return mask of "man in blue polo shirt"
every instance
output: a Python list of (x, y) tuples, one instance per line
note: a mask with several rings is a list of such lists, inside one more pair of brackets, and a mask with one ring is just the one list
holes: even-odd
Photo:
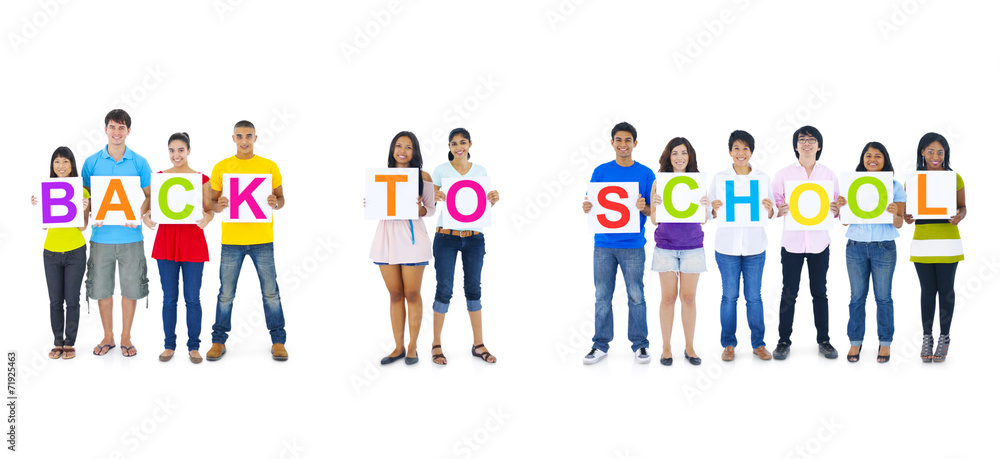
[[(651, 209), (646, 204), (646, 197), (651, 190), (655, 175), (651, 169), (633, 160), (632, 151), (637, 144), (637, 132), (630, 123), (622, 122), (613, 127), (611, 144), (616, 152), (615, 160), (598, 166), (593, 172), (591, 182), (637, 182), (640, 194), (635, 206), (640, 212), (640, 232), (633, 233), (595, 234), (594, 263), (594, 277), (596, 292), (594, 346), (583, 360), (583, 364), (595, 364), (606, 356), (613, 333), (612, 298), (619, 265), (625, 281), (629, 308), (628, 334), (637, 363), (649, 364), (646, 311), (643, 289), (643, 279), (645, 259), (645, 248), (644, 226)], [(588, 214), (592, 207), (591, 202), (584, 200), (583, 211)]]
[[(122, 352), (127, 358), (137, 354), (129, 337), (137, 301), (148, 294), (147, 266), (144, 251), (142, 230), (138, 224), (106, 225), (95, 221), (91, 236), (86, 285), (88, 298), (97, 300), (105, 337), (94, 349), (94, 355), (104, 355), (115, 346), (113, 331), (113, 296), (115, 285), (114, 277), (116, 262), (119, 270), (123, 327), (121, 337)], [(114, 109), (105, 116), (105, 127), (108, 143), (105, 148), (87, 158), (82, 167), (83, 186), (90, 192), (91, 176), (138, 176), (145, 196), (139, 215), (145, 214), (149, 207), (151, 171), (148, 162), (125, 145), (125, 139), (130, 134), (131, 118), (124, 110)]]

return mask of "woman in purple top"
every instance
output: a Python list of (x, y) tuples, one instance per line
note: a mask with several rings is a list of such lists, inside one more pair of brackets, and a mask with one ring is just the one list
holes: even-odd
[[(674, 313), (674, 306), (679, 291), (682, 307), (681, 315), (686, 344), (684, 355), (692, 365), (699, 365), (701, 360), (693, 349), (693, 343), (696, 313), (695, 298), (699, 273), (707, 271), (703, 244), (704, 234), (702, 228), (703, 223), (658, 223), (654, 235), (655, 246), (652, 261), (652, 270), (659, 273), (661, 287), (660, 320), (663, 339), (663, 351), (659, 362), (664, 365), (672, 365), (670, 342)], [(669, 141), (660, 158), (660, 172), (677, 173), (698, 172), (695, 150), (686, 138), (676, 137)], [(651, 220), (656, 225), (656, 212), (663, 202), (655, 181), (652, 189), (653, 205)], [(708, 196), (703, 196), (700, 202), (707, 222)]]
[[(370, 255), (373, 261), (379, 268), (390, 295), (390, 316), (395, 345), (394, 351), (380, 361), (383, 366), (404, 357), (407, 365), (418, 363), (416, 345), (423, 313), (420, 291), (423, 273), (431, 257), (431, 244), (423, 218), (434, 213), (434, 188), (429, 174), (421, 170), (422, 162), (419, 144), (415, 135), (404, 130), (395, 136), (390, 144), (388, 167), (405, 168), (416, 168), (419, 177), (417, 202), (419, 219), (410, 220), (379, 220)], [(410, 337), (408, 350), (404, 345), (404, 329), (408, 318)]]

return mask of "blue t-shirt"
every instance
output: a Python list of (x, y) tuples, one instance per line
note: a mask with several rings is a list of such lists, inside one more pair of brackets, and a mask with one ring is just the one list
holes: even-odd
[[(92, 155), (86, 159), (81, 170), (82, 182), (85, 187), (91, 187), (91, 176), (139, 176), (141, 188), (150, 187), (151, 178), (151, 169), (146, 159), (136, 153), (127, 147), (120, 161), (116, 161), (109, 154), (106, 146), (102, 150)], [(92, 228), (91, 237), (92, 242), (108, 244), (119, 244), (139, 242), (143, 240), (141, 223), (137, 228), (129, 228), (119, 225), (109, 225)], [(96, 208), (96, 203), (91, 207)]]
[[(591, 182), (638, 182), (639, 194), (646, 200), (647, 206), (650, 205), (649, 193), (655, 180), (655, 174), (651, 169), (637, 162), (628, 167), (621, 167), (615, 160), (597, 166), (592, 175)], [(646, 242), (644, 235), (646, 216), (640, 213), (640, 231), (636, 233), (595, 234), (595, 246), (609, 248), (643, 248)], [(631, 209), (638, 211), (633, 205)]]

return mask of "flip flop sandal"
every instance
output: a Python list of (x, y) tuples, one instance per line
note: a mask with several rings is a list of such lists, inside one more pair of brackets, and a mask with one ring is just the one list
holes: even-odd
[(51, 359), (57, 359), (61, 358), (63, 352), (63, 348), (54, 348), (50, 350), (49, 357)]
[(126, 346), (122, 345), (123, 356), (128, 357), (134, 357), (138, 353), (132, 354), (131, 355), (127, 352), (135, 350), (135, 346)]
[[(443, 359), (447, 359), (443, 353), (437, 353), (439, 354), (434, 354), (432, 355), (432, 359), (433, 363), (441, 365), (446, 365), (448, 361), (439, 362), (438, 360), (439, 358)], [(432, 346), (432, 353), (434, 349), (441, 348), (441, 345), (436, 345)]]
[(94, 351), (93, 354), (98, 356), (102, 356), (107, 354), (110, 349), (112, 349), (116, 347), (117, 346), (113, 344), (107, 345), (99, 345), (97, 350)]
[(476, 353), (476, 349), (481, 348), (485, 348), (484, 344), (481, 344), (472, 346), (472, 355), (480, 358), (484, 361), (491, 364), (496, 363), (495, 359), (492, 363), (487, 359), (493, 355), (488, 352), (480, 353)]
[(62, 359), (70, 359), (74, 358), (76, 354), (74, 348), (70, 348), (68, 349), (64, 348), (62, 354)]

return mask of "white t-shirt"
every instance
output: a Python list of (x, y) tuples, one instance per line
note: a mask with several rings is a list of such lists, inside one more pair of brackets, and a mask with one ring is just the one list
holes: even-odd
[[(765, 227), (718, 227), (716, 233), (715, 250), (722, 254), (732, 256), (751, 256), (760, 254), (766, 250), (768, 242)], [(732, 165), (726, 169), (716, 174), (713, 178), (708, 193), (709, 202), (716, 200), (724, 200), (723, 197), (716, 196), (716, 192), (718, 183), (727, 179), (738, 177)], [(748, 177), (767, 176), (761, 172), (751, 169)], [(768, 187), (764, 198), (774, 200), (772, 188)], [(777, 210), (775, 206), (773, 215), (769, 218), (773, 219), (777, 217)], [(709, 219), (713, 218), (709, 212)]]
[[(434, 185), (441, 188), (444, 178), (450, 178), (473, 177), (487, 176), (487, 172), (485, 168), (475, 163), (471, 163), (471, 167), (467, 173), (463, 175), (456, 170), (449, 161), (435, 168), (431, 175)], [(437, 227), (441, 227), (445, 229), (455, 229), (453, 228), (445, 228), (443, 224), (443, 214), (447, 211), (447, 207), (438, 212), (439, 216), (437, 223)], [(470, 230), (482, 232), (483, 228), (473, 228)]]

